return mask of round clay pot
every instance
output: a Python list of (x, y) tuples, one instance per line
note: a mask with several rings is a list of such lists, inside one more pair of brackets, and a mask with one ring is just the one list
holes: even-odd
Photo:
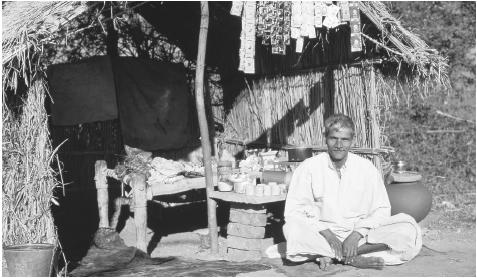
[(432, 196), (430, 192), (419, 182), (411, 182), (407, 183), (392, 183), (386, 186), (386, 188), (391, 205), (391, 216), (400, 213), (405, 213), (410, 215), (418, 222), (425, 218), (429, 212), (431, 208), (432, 204)]

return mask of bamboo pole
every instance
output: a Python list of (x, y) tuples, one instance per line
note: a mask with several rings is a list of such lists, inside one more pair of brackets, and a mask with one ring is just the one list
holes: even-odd
[(208, 1), (201, 1), (201, 17), (198, 47), (197, 65), (196, 67), (195, 86), (196, 102), (201, 138), (201, 142), (203, 153), (205, 172), (208, 216), (208, 224), (211, 243), (211, 253), (218, 253), (218, 238), (216, 212), (216, 201), (209, 197), (214, 189), (213, 180), (213, 175), (211, 161), (211, 148), (204, 101), (204, 74), (205, 62), (209, 16)]

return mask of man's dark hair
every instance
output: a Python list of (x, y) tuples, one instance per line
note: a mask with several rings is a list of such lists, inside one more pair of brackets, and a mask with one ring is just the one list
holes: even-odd
[(350, 117), (343, 114), (333, 114), (325, 120), (324, 124), (325, 126), (325, 137), (327, 137), (331, 130), (337, 130), (342, 127), (346, 128), (350, 128), (354, 137), (355, 131), (354, 123), (353, 121)]

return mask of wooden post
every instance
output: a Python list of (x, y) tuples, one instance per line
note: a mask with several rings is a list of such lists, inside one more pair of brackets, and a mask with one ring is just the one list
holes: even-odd
[[(376, 80), (375, 75), (375, 69), (373, 65), (369, 66), (370, 76), (370, 85), (368, 99), (368, 107), (370, 119), (370, 123), (371, 147), (374, 148), (380, 148), (380, 132), (379, 125), (377, 121), (376, 110), (378, 105), (377, 104)], [(373, 155), (373, 163), (382, 174), (381, 160), (379, 155)]]
[(147, 223), (147, 209), (146, 186), (146, 179), (145, 175), (135, 173), (131, 174), (131, 178), (130, 185), (133, 191), (133, 198), (134, 220), (136, 228), (136, 248), (146, 253), (147, 253), (146, 235)]
[(106, 174), (107, 166), (106, 161), (102, 160), (95, 161), (95, 183), (97, 191), (98, 212), (99, 216), (99, 228), (109, 228), (109, 202), (108, 189), (107, 178)]
[(214, 190), (212, 166), (211, 163), (211, 147), (204, 101), (204, 80), (205, 60), (209, 19), (208, 1), (201, 1), (201, 16), (199, 37), (198, 44), (198, 50), (195, 81), (195, 90), (196, 104), (198, 116), (201, 138), (201, 142), (203, 153), (205, 173), (208, 215), (208, 224), (211, 243), (211, 249), (212, 253), (218, 253), (218, 234), (216, 214), (216, 201), (210, 198), (210, 193)]

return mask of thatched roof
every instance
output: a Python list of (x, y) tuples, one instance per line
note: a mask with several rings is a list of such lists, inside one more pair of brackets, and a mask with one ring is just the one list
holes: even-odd
[[(45, 43), (51, 43), (60, 29), (68, 27), (67, 23), (79, 15), (90, 10), (91, 6), (103, 4), (101, 2), (36, 2), (3, 2), (3, 39), (2, 43), (4, 76), (3, 81), (3, 87), (14, 86), (18, 76), (22, 76), (28, 81), (34, 74), (42, 48)], [(398, 20), (391, 15), (383, 2), (360, 2), (361, 13), (379, 30), (381, 34), (362, 33), (364, 40), (385, 50), (389, 59), (399, 64), (405, 64), (419, 80), (433, 80), (448, 86), (448, 69), (447, 60), (441, 56), (416, 35), (402, 27)], [(197, 48), (198, 30), (200, 10), (198, 2), (166, 2), (147, 2), (136, 10), (148, 20), (157, 30), (165, 35), (174, 43), (180, 47), (189, 59), (195, 60)], [(218, 66), (226, 64), (237, 67), (240, 25), (240, 19), (228, 14), (232, 2), (209, 2), (211, 13), (208, 44), (208, 52), (215, 55), (208, 55), (207, 64)]]
[(38, 57), (41, 53), (45, 44), (50, 42), (57, 31), (64, 27), (66, 23), (88, 10), (87, 5), (81, 2), (41, 2), (43, 1), (27, 2), (19, 1), (17, 2), (4, 2), (2, 5), (2, 14), (3, 18), (2, 23), (2, 44), (3, 66), (4, 73), (3, 78), (3, 86), (9, 85), (16, 86), (17, 77), (22, 76), (28, 85), (30, 80), (37, 68)]
[(382, 40), (378, 41), (365, 34), (361, 34), (364, 38), (382, 46), (394, 55), (390, 55), (399, 63), (403, 62), (415, 68), (415, 73), (424, 79), (433, 79), (446, 86), (449, 86), (448, 69), (449, 68), (447, 59), (438, 54), (438, 51), (429, 47), (426, 43), (415, 34), (404, 28), (398, 20), (390, 14), (383, 2), (373, 1), (360, 2), (360, 9), (383, 34)]

